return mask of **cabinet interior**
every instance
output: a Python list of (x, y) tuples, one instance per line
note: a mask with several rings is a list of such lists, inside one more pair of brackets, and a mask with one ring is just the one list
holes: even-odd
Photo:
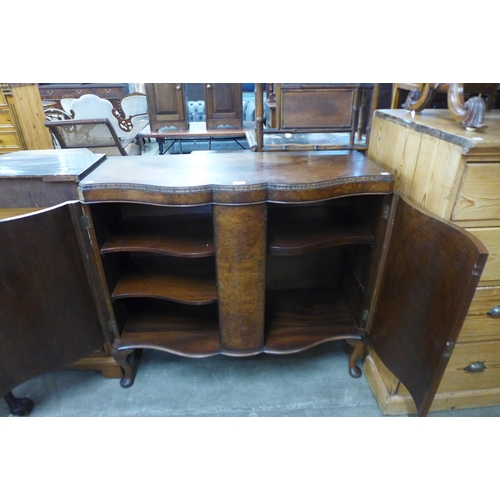
[[(154, 348), (189, 356), (199, 357), (221, 353), (219, 314), (220, 303), (212, 205), (181, 207), (158, 206), (135, 203), (95, 203), (90, 206), (96, 237), (120, 335), (120, 343), (136, 348)], [(377, 230), (383, 196), (363, 195), (313, 203), (295, 204), (267, 203), (267, 234), (261, 236), (266, 239), (265, 318), (261, 352), (278, 353), (296, 352), (329, 340), (361, 338), (363, 312), (366, 308), (374, 248), (378, 239)]]

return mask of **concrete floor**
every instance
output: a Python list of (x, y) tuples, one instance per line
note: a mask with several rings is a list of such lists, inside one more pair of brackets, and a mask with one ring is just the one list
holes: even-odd
[[(31, 398), (35, 404), (31, 417), (296, 417), (378, 417), (382, 415), (365, 377), (356, 380), (348, 375), (347, 358), (340, 343), (330, 343), (298, 354), (284, 356), (262, 355), (245, 358), (218, 356), (200, 359), (185, 358), (158, 351), (144, 350), (134, 385), (126, 389), (120, 387), (118, 379), (105, 379), (100, 372), (60, 370), (38, 377), (18, 387), (14, 392), (16, 396)], [(500, 416), (500, 407), (430, 413), (431, 417)], [(7, 404), (1, 399), (0, 416), (9, 416)]]

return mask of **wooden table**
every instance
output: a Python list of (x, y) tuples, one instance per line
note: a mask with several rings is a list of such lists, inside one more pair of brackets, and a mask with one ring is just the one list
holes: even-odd
[[(223, 128), (212, 130), (207, 130), (206, 126), (206, 122), (191, 122), (188, 130), (170, 129), (164, 128), (157, 131), (151, 131), (149, 125), (138, 134), (138, 138), (142, 141), (146, 138), (151, 139), (153, 138), (157, 140), (159, 147), (159, 154), (163, 155), (178, 141), (180, 145), (182, 140), (188, 140), (194, 141), (199, 140), (209, 140), (209, 149), (211, 149), (211, 139), (224, 140), (234, 140), (242, 149), (246, 148), (240, 144), (239, 139), (247, 139), (249, 146), (253, 145), (255, 142), (254, 136), (255, 126), (254, 122), (244, 122), (242, 129), (232, 128)], [(164, 144), (166, 140), (174, 141), (165, 151)]]

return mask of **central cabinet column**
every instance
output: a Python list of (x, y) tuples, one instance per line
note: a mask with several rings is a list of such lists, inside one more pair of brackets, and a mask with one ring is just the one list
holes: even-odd
[(251, 205), (214, 205), (214, 219), (220, 330), (221, 346), (223, 350), (242, 353), (262, 348), (264, 339), (266, 244), (266, 223), (267, 207), (265, 203)]

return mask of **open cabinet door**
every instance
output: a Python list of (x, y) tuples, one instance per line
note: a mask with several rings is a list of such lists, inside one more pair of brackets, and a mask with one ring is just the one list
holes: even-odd
[(372, 317), (366, 328), (374, 349), (382, 361), (406, 387), (414, 399), (419, 416), (425, 416), (429, 410), (461, 328), (487, 258), (487, 250), (481, 242), (460, 228), (422, 211), (400, 197), (395, 196), (391, 212), (386, 252)]
[(74, 202), (33, 214), (0, 221), (0, 397), (27, 380), (53, 370), (62, 368), (102, 347), (105, 340), (91, 289), (87, 272), (88, 263), (79, 245), (78, 219), (82, 213), (80, 202)]

